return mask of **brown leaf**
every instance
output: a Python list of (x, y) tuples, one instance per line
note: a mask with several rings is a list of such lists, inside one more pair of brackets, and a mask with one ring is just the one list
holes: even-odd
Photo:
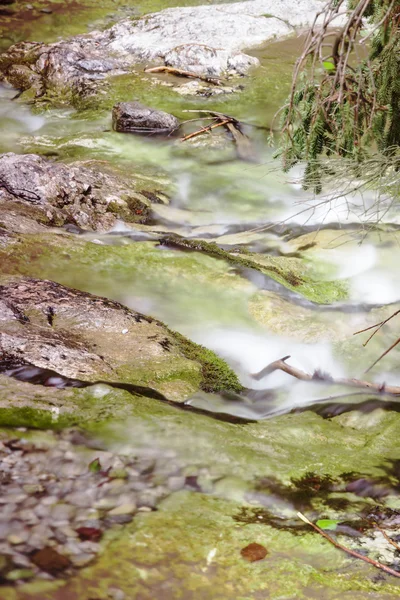
[(241, 550), (241, 554), (244, 559), (250, 562), (253, 562), (264, 559), (268, 552), (267, 549), (263, 546), (257, 543), (252, 543), (247, 546)]
[(100, 540), (102, 536), (102, 532), (100, 529), (93, 527), (81, 527), (75, 530), (78, 534), (80, 539), (84, 541), (88, 541), (87, 540), (91, 541), (96, 542)]
[(60, 554), (53, 548), (49, 547), (46, 547), (42, 549), (37, 551), (30, 557), (32, 562), (38, 567), (42, 570), (52, 575), (56, 575), (70, 566), (71, 564), (70, 560), (66, 557)]

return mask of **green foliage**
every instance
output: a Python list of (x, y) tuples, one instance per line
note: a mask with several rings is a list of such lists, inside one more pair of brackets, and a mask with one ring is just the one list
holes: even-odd
[[(371, 148), (377, 149), (386, 156), (397, 154), (400, 142), (400, 0), (349, 0), (348, 7), (354, 11), (348, 18), (348, 22), (332, 43), (332, 35), (328, 28), (313, 31), (296, 68), (290, 97), (282, 110), (281, 125), (283, 135), (279, 153), (283, 159), (284, 170), (288, 170), (299, 161), (306, 161), (304, 187), (319, 193), (322, 187), (324, 157), (336, 155), (353, 161), (355, 168), (367, 157)], [(325, 9), (327, 16), (342, 8), (345, 0), (332, 0)], [(364, 58), (358, 58), (362, 53), (354, 51), (363, 33), (366, 38), (368, 52), (364, 51)], [(332, 45), (331, 56), (322, 56), (321, 49), (327, 45), (328, 40)], [(365, 18), (357, 20), (356, 11), (361, 11)]]

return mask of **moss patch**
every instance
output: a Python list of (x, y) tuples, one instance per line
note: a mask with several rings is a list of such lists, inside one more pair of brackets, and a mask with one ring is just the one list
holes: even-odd
[(171, 332), (177, 341), (180, 349), (184, 356), (189, 359), (198, 362), (202, 365), (202, 380), (200, 384), (201, 389), (208, 392), (215, 392), (227, 390), (231, 390), (240, 393), (243, 389), (236, 375), (221, 358), (217, 357), (214, 352), (189, 340), (177, 332)]

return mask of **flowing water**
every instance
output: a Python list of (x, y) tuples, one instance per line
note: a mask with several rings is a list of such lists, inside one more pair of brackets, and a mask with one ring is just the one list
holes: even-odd
[[(293, 436), (301, 437), (305, 408), (327, 417), (360, 408), (360, 420), (375, 410), (398, 411), (395, 397), (335, 384), (331, 380), (301, 381), (279, 370), (258, 379), (253, 376), (275, 360), (290, 355), (289, 364), (307, 373), (321, 372), (335, 378), (360, 378), (374, 382), (400, 385), (397, 347), (366, 376), (365, 371), (398, 336), (398, 322), (394, 318), (364, 346), (368, 334), (353, 334), (389, 317), (400, 307), (399, 259), (399, 216), (390, 204), (378, 224), (374, 206), (375, 191), (344, 195), (345, 180), (327, 189), (325, 202), (301, 188), (301, 167), (288, 174), (283, 174), (270, 146), (267, 134), (275, 113), (288, 92), (292, 66), (302, 41), (296, 38), (269, 44), (256, 52), (263, 65), (253, 78), (244, 78), (244, 90), (238, 94), (205, 98), (182, 96), (173, 89), (183, 81), (158, 75), (156, 85), (140, 73), (132, 97), (188, 119), (194, 116), (184, 110), (207, 109), (221, 111), (244, 121), (256, 155), (255, 162), (239, 161), (233, 143), (221, 132), (213, 134), (211, 143), (199, 136), (193, 143), (113, 133), (109, 111), (79, 113), (71, 108), (38, 109), (15, 98), (16, 90), (0, 87), (0, 152), (37, 153), (55, 160), (106, 161), (145, 184), (149, 182), (170, 201), (153, 205), (152, 223), (147, 226), (118, 223), (111, 232), (101, 234), (84, 232), (76, 236), (76, 243), (109, 250), (109, 257), (94, 266), (90, 261), (62, 259), (47, 268), (46, 276), (64, 284), (121, 301), (129, 307), (162, 320), (166, 325), (219, 354), (237, 373), (246, 390), (241, 396), (198, 392), (186, 403), (201, 412), (235, 416), (247, 422), (269, 419), (287, 445), (291, 443), (284, 427), (292, 427)], [(256, 268), (244, 266), (207, 253), (159, 242), (160, 236), (170, 233), (215, 244), (239, 257), (256, 256), (256, 265), (281, 264), (308, 279), (307, 285), (297, 287), (265, 275)], [(187, 451), (188, 463), (199, 461), (199, 448), (210, 443), (209, 425), (199, 424), (177, 436), (176, 428), (162, 430), (157, 443), (162, 450), (181, 451), (195, 431), (199, 441)], [(119, 1), (115, 15), (105, 3), (103, 13), (92, 18), (95, 7), (83, 11), (80, 30), (107, 24), (127, 14), (160, 8), (155, 2), (132, 7)], [(53, 15), (35, 13), (41, 24), (36, 37), (48, 41), (65, 35), (57, 16), (60, 6), (56, 3)], [(281, 516), (298, 505), (282, 499), (287, 492), (273, 490), (271, 482), (265, 503)], [(148, 445), (152, 430), (141, 432), (133, 421), (117, 428), (118, 443), (133, 436)], [(227, 476), (237, 472), (229, 453), (221, 450), (216, 471)], [(31, 36), (33, 25), (26, 17), (16, 26), (12, 41)], [(271, 463), (279, 475), (279, 451), (272, 450)], [(78, 33), (76, 20), (65, 33)], [(293, 419), (279, 426), (278, 415)], [(227, 486), (234, 497), (235, 482)], [(244, 468), (238, 458), (240, 477)]]

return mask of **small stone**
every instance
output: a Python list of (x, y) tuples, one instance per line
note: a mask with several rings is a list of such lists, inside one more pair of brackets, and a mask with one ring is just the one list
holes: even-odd
[(23, 544), (24, 543), (28, 540), (29, 536), (29, 534), (28, 530), (23, 530), (17, 534), (10, 534), (7, 536), (7, 540), (10, 544), (15, 545)]
[(16, 567), (27, 568), (31, 568), (32, 566), (31, 561), (24, 554), (18, 553), (13, 553), (12, 558), (13, 562)]
[[(80, 492), (75, 492), (68, 494), (65, 498), (66, 502), (78, 507), (86, 508), (92, 506), (96, 492), (96, 490), (88, 490)], [(97, 506), (95, 503), (95, 509)], [(87, 482), (86, 485), (87, 488)]]
[(37, 516), (33, 510), (26, 508), (28, 509), (22, 509), (18, 514), (19, 519), (21, 519), (25, 524), (30, 525), (36, 525), (39, 521), (39, 520)]
[(106, 527), (111, 527), (115, 525), (122, 525), (131, 522), (133, 518), (133, 515), (115, 515), (113, 516), (107, 516), (104, 520), (103, 522)]
[(10, 529), (11, 529), (9, 520), (4, 522), (0, 522), (0, 539), (5, 540), (10, 533)]
[(116, 498), (103, 498), (98, 501), (94, 504), (94, 508), (101, 510), (110, 510), (116, 507), (116, 506), (118, 502), (118, 498), (114, 497)]
[(70, 558), (72, 563), (77, 567), (82, 567), (88, 565), (95, 557), (95, 555), (82, 553), (83, 554), (72, 554)]
[(130, 502), (116, 507), (109, 511), (108, 515), (111, 516), (128, 515), (133, 514), (136, 510), (136, 505), (134, 502)]
[(76, 512), (76, 508), (68, 504), (63, 503), (59, 503), (54, 505), (51, 511), (51, 518), (54, 523), (69, 523), (73, 518)]
[(185, 482), (186, 478), (183, 476), (172, 476), (168, 478), (168, 487), (170, 491), (177, 491), (181, 489), (185, 486)]
[(28, 495), (36, 494), (44, 492), (44, 487), (40, 484), (25, 484), (27, 485), (23, 485), (23, 489)]
[(108, 589), (108, 597), (112, 600), (125, 600), (125, 593), (121, 590), (117, 588), (111, 587), (109, 588)]

